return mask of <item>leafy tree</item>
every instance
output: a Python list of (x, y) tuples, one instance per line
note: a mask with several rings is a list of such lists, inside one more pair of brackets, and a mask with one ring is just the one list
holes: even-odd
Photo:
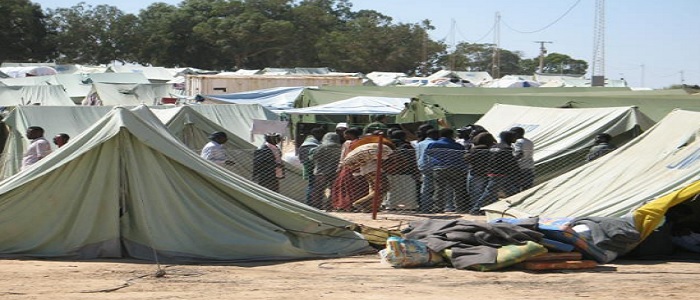
[(0, 61), (33, 61), (42, 62), (47, 61), (54, 56), (54, 49), (48, 40), (50, 33), (46, 27), (46, 22), (47, 18), (41, 9), (40, 5), (35, 4), (28, 0), (1, 0), (0, 5), (0, 39), (4, 43), (0, 49)]
[(442, 45), (427, 39), (427, 31), (433, 28), (427, 21), (420, 25), (416, 24), (391, 24), (392, 18), (372, 10), (363, 10), (356, 13), (353, 19), (349, 20), (342, 29), (331, 32), (322, 38), (316, 46), (319, 52), (319, 58), (323, 64), (342, 70), (350, 70), (362, 72), (369, 72), (378, 70), (409, 73), (414, 74), (419, 66), (431, 61), (432, 56), (443, 49)]
[(124, 48), (134, 37), (134, 32), (128, 29), (135, 18), (133, 15), (126, 15), (115, 6), (101, 5), (93, 7), (82, 2), (70, 8), (59, 8), (55, 10), (49, 10), (49, 27), (54, 31), (53, 42), (56, 46), (61, 61), (88, 64), (106, 64), (116, 60), (123, 60), (129, 56), (130, 49)]
[(578, 60), (574, 59), (567, 55), (558, 53), (550, 53), (545, 57), (544, 62), (543, 73), (562, 74), (571, 74), (580, 75), (585, 74), (588, 67), (588, 63), (583, 60)]

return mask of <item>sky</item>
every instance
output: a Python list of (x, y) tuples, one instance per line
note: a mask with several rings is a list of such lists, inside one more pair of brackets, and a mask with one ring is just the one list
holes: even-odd
[[(532, 0), (528, 1), (502, 0), (351, 0), (354, 10), (371, 9), (392, 17), (395, 23), (417, 23), (427, 19), (436, 28), (429, 33), (434, 40), (443, 40), (449, 47), (460, 42), (496, 43), (495, 32), (499, 32), (499, 44), (502, 49), (522, 52), (525, 58), (538, 57), (540, 44), (535, 41), (548, 41), (545, 45), (549, 53), (562, 53), (588, 62), (590, 71), (594, 56), (595, 0)], [(700, 1), (694, 0), (605, 0), (604, 61), (602, 69), (606, 78), (617, 79), (623, 78), (633, 87), (663, 88), (675, 84), (700, 84)], [(152, 3), (161, 2), (177, 5), (181, 0), (121, 0), (117, 4), (104, 0), (82, 0), (90, 5), (106, 4), (115, 6), (127, 13), (137, 13)], [(31, 0), (46, 9), (67, 8), (77, 4), (80, 0)], [(501, 19), (498, 26), (494, 26), (497, 12)], [(353, 70), (339, 70), (349, 72)]]

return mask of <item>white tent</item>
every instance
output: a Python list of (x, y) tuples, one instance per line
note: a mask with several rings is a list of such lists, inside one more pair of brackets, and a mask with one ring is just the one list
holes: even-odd
[(276, 88), (264, 89), (251, 91), (227, 94), (205, 95), (205, 103), (222, 104), (258, 104), (275, 111), (289, 109), (294, 107), (294, 103), (306, 87), (278, 87)]
[(37, 86), (0, 86), (0, 106), (38, 105), (67, 106), (74, 106), (75, 104), (66, 93), (61, 85), (39, 85)]
[(148, 105), (158, 105), (162, 103), (162, 98), (171, 98), (172, 85), (164, 83), (158, 84), (117, 84), (93, 83), (91, 92), (82, 100), (82, 105), (94, 106), (105, 105), (109, 106), (113, 105), (134, 106), (143, 104)]
[(537, 182), (541, 182), (571, 169), (584, 163), (587, 151), (593, 144), (595, 136), (599, 133), (608, 133), (619, 143), (627, 142), (642, 131), (652, 127), (654, 122), (635, 107), (585, 108), (552, 108), (496, 104), (475, 123), (483, 126), (497, 137), (500, 132), (508, 130), (513, 127), (522, 127), (526, 132), (524, 136), (533, 141), (535, 148), (533, 155), (535, 161)]
[(406, 103), (410, 103), (410, 98), (397, 98), (385, 97), (363, 96), (358, 96), (347, 99), (320, 105), (286, 110), (283, 112), (290, 114), (305, 114), (328, 115), (364, 115), (375, 114), (398, 115), (405, 107)]
[(353, 224), (309, 207), (276, 193), (271, 192), (205, 160), (179, 142), (148, 109), (142, 106), (132, 111), (118, 106), (71, 142), (17, 175), (0, 182), (0, 256), (58, 257), (75, 258), (133, 257), (139, 259), (167, 261), (231, 261), (276, 260), (346, 256), (368, 250), (368, 243), (363, 237), (349, 229)]
[(681, 110), (675, 110), (637, 138), (614, 151), (602, 157), (544, 183), (483, 208), (490, 217), (497, 217), (503, 214), (518, 217), (540, 216), (547, 217), (622, 217), (648, 202), (693, 184), (697, 186), (700, 179), (700, 113)]

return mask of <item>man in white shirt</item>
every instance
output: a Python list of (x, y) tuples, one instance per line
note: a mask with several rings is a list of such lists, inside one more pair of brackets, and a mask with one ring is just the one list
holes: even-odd
[(21, 170), (24, 170), (50, 154), (51, 152), (51, 147), (49, 141), (43, 137), (44, 133), (44, 129), (40, 127), (36, 126), (31, 126), (27, 128), (26, 137), (31, 141), (27, 150), (24, 154), (22, 161)]
[(203, 148), (200, 155), (201, 157), (221, 166), (232, 165), (235, 163), (233, 161), (228, 159), (226, 151), (223, 146), (227, 141), (227, 137), (226, 133), (218, 131), (213, 133), (208, 137), (211, 141), (206, 144)]
[(517, 186), (516, 191), (522, 191), (528, 189), (533, 185), (535, 175), (534, 170), (535, 165), (533, 156), (534, 152), (534, 143), (530, 140), (524, 137), (525, 130), (521, 127), (514, 127), (509, 130), (516, 134), (516, 141), (512, 144), (513, 150), (513, 154), (518, 161), (518, 165), (520, 169), (520, 174), (518, 174), (516, 182)]

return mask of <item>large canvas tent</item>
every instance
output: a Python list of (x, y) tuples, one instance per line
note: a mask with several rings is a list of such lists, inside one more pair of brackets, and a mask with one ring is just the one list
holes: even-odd
[(606, 133), (614, 137), (617, 143), (622, 143), (627, 141), (653, 126), (654, 122), (634, 107), (586, 108), (549, 108), (500, 104), (496, 104), (475, 123), (483, 126), (496, 136), (501, 132), (516, 126), (521, 127), (526, 131), (525, 136), (535, 144), (534, 157), (538, 181), (549, 178), (557, 173), (570, 169), (585, 162), (586, 151), (593, 145), (595, 134)]
[(184, 261), (219, 260), (229, 261), (278, 260), (352, 255), (368, 249), (368, 242), (358, 234), (347, 228), (352, 224), (260, 187), (201, 158), (178, 141), (149, 110), (141, 107), (131, 111), (125, 108), (117, 107), (72, 141), (31, 167), (0, 183), (0, 254), (6, 256), (58, 257), (83, 258), (130, 257), (139, 259)]
[(700, 192), (700, 112), (675, 110), (646, 132), (615, 151), (560, 176), (522, 192), (483, 208), (489, 217), (499, 217), (503, 215), (518, 217), (542, 216), (547, 217), (621, 217), (631, 213), (635, 216), (635, 221), (645, 225), (641, 229), (647, 233), (658, 224), (668, 208)]
[(62, 86), (54, 86), (45, 85), (41, 86), (0, 86), (0, 106), (38, 105), (48, 105), (71, 106), (75, 105), (65, 92)]
[(98, 105), (113, 105), (134, 106), (143, 104), (148, 105), (158, 105), (162, 103), (162, 98), (171, 98), (172, 85), (164, 83), (152, 84), (119, 84), (93, 83), (92, 89), (82, 102), (83, 105), (88, 105), (93, 106)]
[[(225, 168), (245, 178), (251, 179), (253, 171), (253, 159), (254, 151), (257, 147), (196, 111), (194, 106), (184, 106), (180, 107), (151, 110), (163, 123), (168, 129), (170, 133), (177, 137), (181, 142), (196, 153), (200, 153), (202, 148), (209, 140), (208, 136), (213, 132), (220, 131), (227, 133), (228, 141), (223, 145), (230, 158), (236, 162), (233, 166), (225, 166)], [(301, 170), (285, 162), (285, 178), (280, 181), (280, 193), (289, 197), (303, 202), (305, 198), (305, 188), (308, 182), (302, 178)]]
[(278, 88), (273, 88), (225, 94), (207, 95), (203, 96), (206, 102), (217, 104), (259, 104), (268, 109), (275, 111), (289, 109), (294, 107), (294, 104), (304, 90), (304, 87), (276, 87)]

